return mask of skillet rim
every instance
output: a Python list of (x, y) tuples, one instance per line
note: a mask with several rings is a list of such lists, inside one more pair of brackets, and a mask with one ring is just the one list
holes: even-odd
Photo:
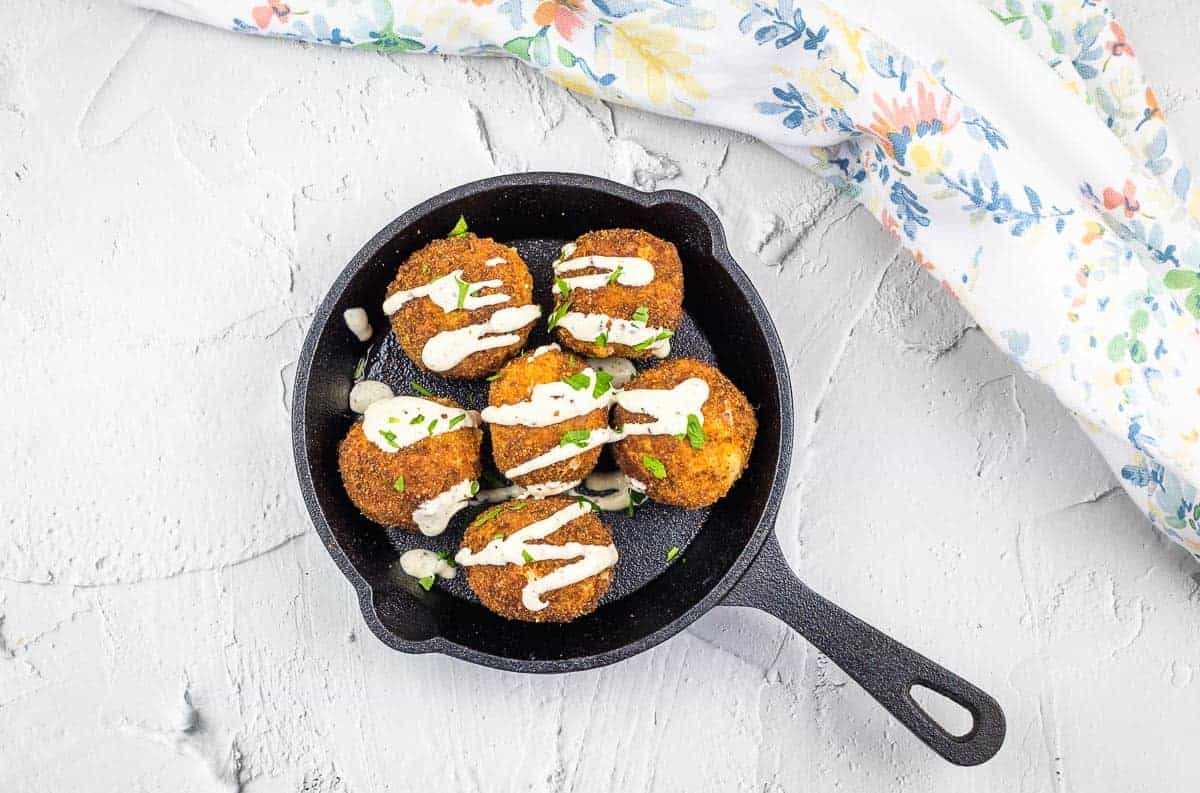
[[(291, 414), (293, 459), (307, 513), (327, 552), (356, 592), (359, 608), (369, 629), (388, 647), (411, 654), (439, 653), (495, 669), (531, 673), (558, 673), (602, 667), (636, 655), (669, 639), (721, 603), (749, 569), (774, 527), (788, 479), (793, 442), (793, 404), (789, 367), (777, 329), (757, 289), (729, 251), (723, 226), (714, 210), (698, 196), (679, 190), (641, 191), (604, 178), (578, 173), (538, 171), (496, 176), (461, 184), (416, 204), (383, 227), (354, 254), (331, 285), (313, 315), (297, 363)], [(774, 370), (779, 412), (780, 436), (766, 501), (756, 520), (755, 529), (728, 569), (701, 599), (663, 627), (612, 649), (590, 655), (567, 659), (529, 659), (494, 655), (451, 641), (440, 635), (416, 641), (401, 638), (387, 629), (375, 609), (373, 589), (351, 562), (334, 535), (316, 495), (307, 448), (308, 429), (305, 419), (308, 386), (319, 340), (349, 284), (370, 261), (406, 227), (446, 205), (493, 189), (550, 186), (592, 190), (613, 195), (647, 209), (666, 202), (681, 205), (698, 215), (710, 234), (711, 252), (749, 303), (751, 311), (744, 321), (759, 325)]]

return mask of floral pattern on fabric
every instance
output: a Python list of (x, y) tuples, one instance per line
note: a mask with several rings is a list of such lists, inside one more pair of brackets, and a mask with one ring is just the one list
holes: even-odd
[(318, 0), (293, 5), (277, 0), (172, 0), (165, 10), (242, 32), (384, 51), (513, 56), (573, 90), (655, 111), (736, 129), (760, 138), (825, 177), (866, 206), (971, 313), (994, 341), (1074, 412), (1128, 491), (1157, 528), (1200, 557), (1200, 188), (1173, 144), (1159, 103), (1137, 64), (1135, 47), (1107, 7), (1093, 0), (975, 0), (981, 19), (1038, 57), (1046, 83), (1090, 109), (1080, 140), (1101, 140), (1120, 156), (1093, 157), (1075, 171), (1072, 185), (1048, 178), (1013, 129), (958, 94), (930, 53), (904, 53), (836, 12), (834, 2), (670, 0), (461, 0), (440, 3)]

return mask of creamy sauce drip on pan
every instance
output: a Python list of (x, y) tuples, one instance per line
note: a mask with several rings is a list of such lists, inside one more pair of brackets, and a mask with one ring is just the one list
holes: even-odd
[(373, 330), (366, 312), (362, 307), (355, 307), (346, 310), (343, 314), (343, 318), (348, 328), (356, 337), (361, 342), (369, 341), (373, 334)]
[(516, 485), (482, 490), (477, 493), (474, 499), (475, 503), (498, 503), (514, 499), (522, 499), (527, 498), (540, 499), (570, 491), (580, 484), (580, 480), (571, 482), (553, 482), (537, 483), (526, 486)]
[(593, 473), (587, 477), (584, 483), (588, 489), (603, 494), (585, 496), (604, 511), (618, 511), (636, 506), (643, 502), (647, 485), (619, 471)]
[(402, 571), (411, 577), (419, 579), (436, 576), (446, 579), (454, 578), (456, 574), (456, 567), (447, 559), (433, 551), (425, 549), (411, 549), (400, 556), (399, 563)]
[(585, 502), (575, 502), (548, 517), (523, 528), (509, 536), (495, 538), (476, 554), (466, 547), (457, 552), (455, 560), (460, 566), (488, 565), (497, 566), (511, 564), (523, 566), (529, 558), (534, 561), (578, 559), (574, 563), (562, 566), (547, 575), (529, 581), (522, 591), (522, 605), (531, 612), (540, 611), (548, 606), (542, 595), (566, 587), (600, 573), (616, 564), (619, 555), (614, 545), (600, 546), (571, 542), (560, 546), (534, 542), (548, 537), (567, 524), (591, 511), (591, 506)]

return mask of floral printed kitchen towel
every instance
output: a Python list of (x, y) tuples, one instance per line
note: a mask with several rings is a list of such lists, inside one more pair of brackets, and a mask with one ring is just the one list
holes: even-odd
[(1097, 0), (929, 0), (921, 3), (853, 0), (340, 0), (137, 0), (142, 5), (240, 32), (302, 39), (343, 47), (400, 52), (514, 57), (570, 89), (616, 102), (736, 129), (754, 135), (827, 178), (867, 207), (973, 315), (983, 329), (1033, 377), (1047, 384), (1089, 432), (1133, 499), (1159, 529), (1200, 558), (1200, 189), (1173, 145), (1160, 105), (1138, 66), (1135, 47), (1107, 7)]

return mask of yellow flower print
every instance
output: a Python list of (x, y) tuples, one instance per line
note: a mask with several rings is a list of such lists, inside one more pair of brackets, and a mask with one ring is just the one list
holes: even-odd
[(1102, 224), (1094, 221), (1085, 221), (1085, 227), (1086, 231), (1081, 243), (1088, 246), (1105, 235), (1106, 229)]
[(708, 97), (708, 92), (688, 71), (692, 63), (691, 55), (700, 54), (697, 49), (685, 50), (676, 31), (662, 26), (656, 26), (641, 17), (631, 17), (626, 19), (617, 20), (606, 26), (612, 59), (623, 66), (623, 82), (628, 93), (642, 93), (654, 105), (672, 105), (677, 112), (689, 115), (695, 110), (687, 100), (701, 100)]

